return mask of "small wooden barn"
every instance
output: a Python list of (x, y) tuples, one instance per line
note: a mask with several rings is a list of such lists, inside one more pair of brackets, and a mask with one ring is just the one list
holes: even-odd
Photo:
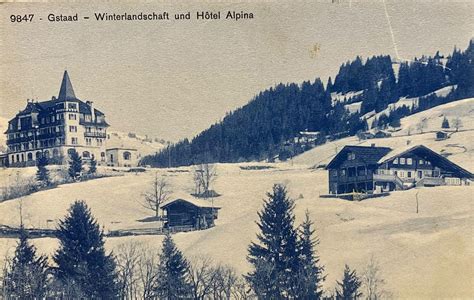
[(213, 203), (209, 200), (200, 199), (190, 196), (185, 199), (182, 197), (166, 202), (160, 207), (164, 211), (165, 219), (165, 227), (177, 230), (200, 230), (209, 228), (214, 226), (214, 220), (216, 220), (218, 216), (218, 211), (220, 208), (213, 205)]
[(436, 132), (436, 141), (438, 141), (445, 140), (449, 138), (449, 133), (445, 131), (440, 131)]

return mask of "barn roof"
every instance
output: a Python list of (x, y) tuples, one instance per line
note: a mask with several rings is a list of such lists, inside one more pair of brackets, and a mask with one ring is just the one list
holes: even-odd
[(337, 168), (341, 164), (347, 159), (347, 153), (355, 153), (356, 158), (355, 159), (359, 161), (362, 161), (367, 164), (377, 164), (380, 158), (381, 158), (391, 151), (391, 148), (386, 147), (364, 146), (354, 146), (348, 145), (343, 148), (330, 162), (325, 169), (330, 169)]
[(413, 146), (399, 149), (391, 152), (386, 155), (379, 160), (379, 164), (391, 161), (395, 158), (405, 155), (409, 153), (412, 153), (429, 161), (434, 165), (444, 170), (450, 171), (456, 174), (461, 177), (466, 178), (473, 178), (473, 174), (456, 164), (452, 162), (443, 156), (435, 152), (427, 147), (423, 145), (415, 145)]
[(168, 201), (160, 206), (161, 209), (164, 209), (172, 204), (182, 202), (188, 203), (194, 206), (201, 208), (210, 208), (219, 209), (221, 208), (214, 205), (213, 205), (211, 201), (209, 201), (191, 196), (186, 196), (186, 198), (182, 197), (179, 197), (172, 200)]

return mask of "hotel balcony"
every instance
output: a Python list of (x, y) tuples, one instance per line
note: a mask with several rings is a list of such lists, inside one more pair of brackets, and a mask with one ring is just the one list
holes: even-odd
[(106, 133), (104, 132), (85, 132), (84, 135), (85, 137), (102, 138), (106, 138)]

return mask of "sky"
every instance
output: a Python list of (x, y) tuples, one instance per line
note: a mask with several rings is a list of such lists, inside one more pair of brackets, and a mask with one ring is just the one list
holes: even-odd
[[(408, 59), (425, 54), (432, 55), (438, 50), (444, 54), (449, 54), (455, 46), (465, 50), (470, 39), (474, 37), (474, 1), (386, 1), (385, 6), (383, 1), (340, 1), (300, 1), (200, 2), (196, 1), (178, 4), (168, 2), (114, 3), (97, 4), (85, 3), (5, 3), (0, 6), (0, 117), (9, 119), (26, 105), (27, 99), (46, 100), (58, 95), (63, 72), (67, 69), (77, 97), (81, 99), (94, 101), (95, 106), (106, 114), (107, 121), (114, 130), (129, 132), (176, 141), (186, 137), (190, 138), (224, 117), (226, 113), (246, 104), (259, 92), (279, 83), (301, 82), (319, 77), (326, 81), (329, 76), (335, 76), (342, 63), (358, 55), (364, 58), (374, 55), (387, 54), (400, 59)], [(154, 12), (160, 13), (166, 11), (172, 16), (179, 12), (191, 12), (193, 20), (186, 21), (98, 22), (93, 19), (96, 12), (119, 13)], [(220, 11), (225, 14), (228, 10), (251, 12), (255, 17), (250, 20), (195, 20), (196, 11)], [(87, 21), (57, 23), (45, 21), (49, 13), (60, 14), (75, 14), (92, 17)], [(11, 23), (11, 14), (35, 14), (33, 22)]]

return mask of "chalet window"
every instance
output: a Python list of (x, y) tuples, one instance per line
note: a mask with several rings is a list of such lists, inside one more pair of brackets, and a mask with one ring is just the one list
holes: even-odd
[(348, 158), (346, 159), (351, 160), (355, 160), (355, 153), (348, 153)]
[(397, 158), (395, 158), (393, 162), (393, 164), (398, 164), (399, 163), (399, 159)]
[(401, 165), (405, 165), (406, 160), (404, 159), (406, 158), (400, 158), (399, 160)]
[(419, 160), (419, 164), (422, 165), (424, 164), (424, 160)]
[(407, 161), (407, 165), (412, 165), (413, 163), (412, 158), (407, 158), (406, 163)]
[(347, 170), (344, 169), (340, 170), (340, 176), (346, 176), (346, 171)]

